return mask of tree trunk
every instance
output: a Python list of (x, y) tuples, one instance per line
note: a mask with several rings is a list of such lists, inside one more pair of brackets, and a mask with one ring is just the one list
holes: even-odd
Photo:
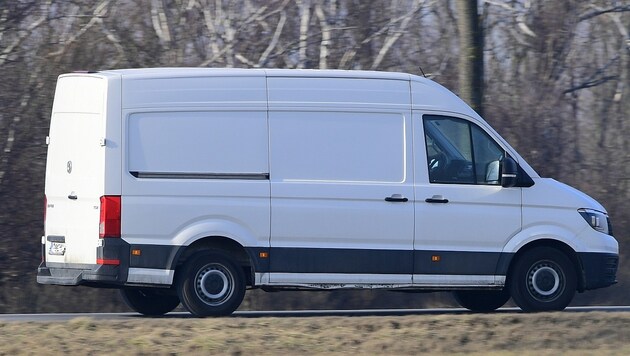
[(483, 82), (483, 70), (484, 66), (483, 53), (483, 32), (479, 21), (477, 0), (457, 0), (457, 22), (459, 34), (460, 47), (459, 66), (459, 93), (461, 98), (468, 103), (482, 116)]

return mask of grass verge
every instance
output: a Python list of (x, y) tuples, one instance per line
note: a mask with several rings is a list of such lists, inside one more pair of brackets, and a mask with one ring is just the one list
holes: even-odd
[(513, 313), (380, 317), (232, 318), (185, 319), (163, 318), (141, 318), (129, 320), (97, 320), (89, 318), (77, 318), (67, 322), (5, 322), (0, 324), (0, 354), (98, 354), (121, 355), (190, 354), (340, 354), (392, 354), (409, 355), (422, 353), (443, 354), (463, 353), (490, 354), (596, 354), (630, 355), (630, 314), (597, 312), (587, 313), (564, 313), (531, 314)]

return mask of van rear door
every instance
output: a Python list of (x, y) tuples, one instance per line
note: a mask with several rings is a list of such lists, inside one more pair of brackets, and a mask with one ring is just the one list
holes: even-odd
[(48, 265), (59, 263), (83, 265), (96, 263), (96, 250), (99, 239), (100, 197), (104, 194), (105, 144), (105, 104), (107, 83), (105, 78), (82, 74), (61, 76), (57, 84), (51, 121), (46, 171), (45, 193), (47, 198), (45, 229), (45, 258)]

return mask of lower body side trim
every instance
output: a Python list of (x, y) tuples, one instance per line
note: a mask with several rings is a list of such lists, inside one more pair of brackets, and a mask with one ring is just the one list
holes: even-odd
[(466, 288), (500, 288), (505, 286), (506, 276), (482, 275), (447, 275), (425, 274), (351, 274), (329, 273), (256, 273), (256, 285), (262, 285), (288, 287), (322, 289), (401, 289), (399, 288), (432, 290)]
[(128, 276), (127, 283), (152, 284), (172, 285), (174, 276), (174, 270), (155, 269), (143, 268), (129, 268), (128, 272)]

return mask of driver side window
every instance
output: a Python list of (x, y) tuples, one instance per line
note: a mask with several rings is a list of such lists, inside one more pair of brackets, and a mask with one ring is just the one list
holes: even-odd
[(500, 184), (499, 173), (500, 162), (505, 155), (505, 151), (489, 136), (478, 126), (468, 121), (451, 117), (426, 115), (423, 118), (429, 176), (430, 183), (443, 183), (496, 185)]

